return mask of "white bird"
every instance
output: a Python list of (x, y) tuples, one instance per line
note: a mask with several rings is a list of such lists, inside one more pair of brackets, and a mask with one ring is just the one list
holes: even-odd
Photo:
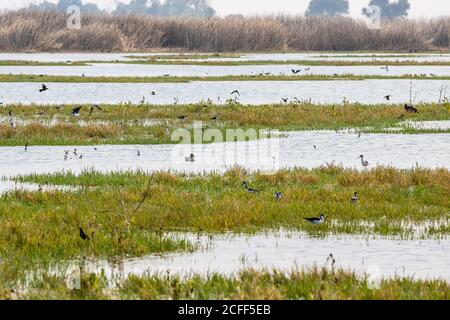
[(365, 160), (364, 161), (364, 157), (365, 156), (361, 155), (356, 159), (360, 158), (361, 159), (361, 163), (363, 167), (367, 167), (369, 166), (369, 162)]

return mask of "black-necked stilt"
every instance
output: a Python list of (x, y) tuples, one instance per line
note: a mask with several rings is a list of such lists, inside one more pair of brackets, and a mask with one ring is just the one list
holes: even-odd
[(409, 104), (405, 104), (404, 107), (404, 108), (407, 112), (414, 113), (418, 113), (418, 109)]
[(64, 160), (67, 160), (68, 156), (70, 151), (69, 150), (65, 150)]
[(189, 157), (185, 157), (185, 161), (188, 162), (194, 162), (195, 160), (195, 156), (194, 154), (190, 154), (190, 155)]
[(259, 190), (251, 188), (248, 186), (248, 182), (244, 181), (243, 183), (244, 187), (245, 188), (247, 192), (252, 193), (256, 193), (260, 192)]
[(79, 235), (82, 240), (90, 240), (90, 238), (80, 226), (78, 226), (79, 230)]
[(43, 92), (48, 90), (48, 87), (44, 84), (43, 83), (40, 90), (39, 88), (39, 92)]
[(383, 70), (389, 71), (389, 67), (387, 66), (379, 68), (381, 69), (385, 69)]
[(383, 98), (386, 99), (387, 101), (391, 101), (390, 100), (392, 96), (393, 95), (387, 95)]
[(84, 107), (80, 106), (82, 107), (77, 107), (72, 110), (71, 113), (72, 116), (76, 117), (80, 116), (80, 112), (79, 114), (80, 110)]
[(76, 147), (73, 152), (74, 155), (78, 157), (77, 151)]
[(361, 159), (361, 163), (363, 167), (365, 167), (369, 166), (369, 162), (365, 160), (364, 159), (364, 155), (360, 155), (357, 159), (361, 158), (359, 159)]
[(318, 218), (317, 217), (307, 218), (303, 218), (313, 224), (319, 224), (323, 223), (325, 219), (325, 216), (322, 212)]
[(237, 90), (235, 90), (231, 92), (231, 96), (232, 95), (236, 94), (240, 96), (240, 92)]
[(296, 75), (297, 74), (302, 71), (300, 70), (302, 69), (297, 69), (297, 70), (295, 69), (291, 69), (291, 72)]
[(359, 199), (358, 192), (354, 192), (354, 194), (351, 198), (351, 203), (356, 203)]
[(275, 199), (277, 200), (281, 200), (282, 198), (282, 192), (276, 192), (274, 195)]
[(140, 157), (141, 155), (139, 148), (137, 151), (137, 156)]
[(29, 150), (28, 149), (29, 144), (30, 143), (26, 142), (25, 147), (25, 151)]

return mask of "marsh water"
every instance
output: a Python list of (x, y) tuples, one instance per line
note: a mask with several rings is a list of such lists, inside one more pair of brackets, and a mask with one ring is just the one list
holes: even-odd
[[(254, 141), (188, 145), (184, 144), (168, 145), (112, 145), (90, 146), (30, 146), (26, 152), (23, 147), (0, 147), (0, 176), (12, 176), (20, 174), (47, 173), (64, 170), (69, 170), (77, 174), (86, 169), (93, 169), (103, 172), (141, 169), (147, 171), (171, 170), (181, 172), (207, 172), (216, 171), (223, 172), (236, 165), (252, 170), (272, 171), (284, 168), (302, 167), (311, 168), (333, 164), (363, 170), (358, 156), (362, 154), (370, 164), (369, 168), (381, 165), (399, 168), (411, 168), (417, 166), (429, 168), (450, 168), (450, 134), (361, 134), (327, 131), (290, 132), (279, 138), (263, 139)], [(184, 158), (193, 152), (196, 157), (196, 162), (186, 162)], [(70, 151), (68, 159), (64, 160), (65, 149)], [(72, 153), (76, 149), (77, 157)], [(140, 156), (136, 155), (139, 149)]]
[(104, 270), (107, 277), (148, 274), (177, 275), (188, 276), (194, 274), (205, 275), (215, 273), (230, 275), (246, 268), (261, 270), (274, 268), (287, 272), (297, 269), (326, 266), (330, 267), (330, 263), (327, 259), (331, 252), (336, 261), (335, 268), (342, 268), (371, 276), (373, 280), (391, 277), (407, 277), (417, 279), (434, 279), (438, 278), (450, 281), (450, 257), (447, 253), (450, 244), (450, 240), (405, 240), (372, 236), (350, 236), (334, 235), (318, 238), (304, 233), (280, 231), (247, 235), (230, 234), (210, 236), (206, 235), (180, 234), (175, 236), (195, 242), (201, 248), (192, 253), (177, 253), (158, 255), (152, 255), (140, 258), (128, 259), (114, 264), (103, 261), (87, 262), (87, 269), (94, 271)]
[[(305, 100), (317, 103), (340, 103), (344, 101), (371, 104), (385, 103), (383, 96), (392, 95), (391, 103), (420, 102), (437, 102), (441, 96), (441, 88), (450, 86), (450, 81), (428, 80), (369, 80), (354, 81), (340, 80), (334, 81), (196, 81), (188, 83), (56, 83), (48, 84), (49, 90), (39, 93), (40, 83), (0, 83), (1, 101), (5, 104), (11, 103), (36, 104), (104, 103), (114, 104), (130, 102), (139, 103), (145, 96), (146, 102), (154, 104), (195, 103), (204, 100), (209, 99), (216, 103), (223, 103), (230, 98), (237, 98), (241, 103), (248, 104), (280, 103), (282, 98)], [(230, 93), (235, 90), (239, 90), (240, 97), (232, 97)], [(155, 91), (156, 95), (152, 96), (151, 91)]]

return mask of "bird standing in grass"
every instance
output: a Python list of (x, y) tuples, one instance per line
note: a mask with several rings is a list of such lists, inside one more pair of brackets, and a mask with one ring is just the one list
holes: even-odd
[(251, 188), (248, 186), (248, 182), (244, 181), (246, 182), (243, 182), (243, 185), (247, 192), (252, 193), (257, 193), (261, 191), (256, 189)]
[(82, 240), (90, 240), (90, 238), (78, 224), (79, 231), (79, 235)]
[(361, 163), (363, 167), (367, 167), (369, 166), (369, 162), (365, 160), (364, 159), (364, 155), (360, 155), (357, 159), (361, 159)]
[(320, 218), (315, 217), (309, 218), (304, 218), (304, 220), (306, 220), (311, 223), (314, 224), (321, 224), (323, 223), (325, 219), (325, 216), (322, 212), (319, 217)]
[(275, 199), (277, 200), (281, 200), (282, 198), (282, 192), (276, 192), (274, 195)]
[(354, 192), (354, 194), (351, 198), (351, 203), (356, 203), (359, 199), (359, 197), (358, 192)]
[(39, 92), (43, 92), (48, 90), (48, 87), (44, 84), (43, 83), (40, 90), (39, 88)]

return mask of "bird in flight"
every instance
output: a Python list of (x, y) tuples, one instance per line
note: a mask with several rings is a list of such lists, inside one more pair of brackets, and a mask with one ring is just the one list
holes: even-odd
[(285, 104), (286, 103), (288, 102), (288, 98), (282, 98), (282, 100)]
[(296, 75), (297, 74), (302, 71), (300, 70), (302, 69), (297, 69), (297, 70), (295, 69), (291, 69), (291, 72)]
[(231, 96), (232, 95), (236, 94), (240, 96), (240, 92), (237, 90), (235, 90), (231, 92)]
[(91, 116), (95, 108), (99, 109), (97, 110), (102, 110), (102, 109), (99, 105), (95, 104), (94, 103), (92, 107), (91, 105), (89, 116)]
[(39, 88), (39, 92), (43, 92), (48, 90), (48, 87), (44, 84), (43, 83), (40, 90)]
[(71, 113), (72, 116), (77, 117), (81, 114), (79, 113), (82, 108), (82, 105), (81, 107), (77, 107), (72, 110)]
[(387, 95), (383, 98), (386, 99), (387, 101), (391, 101), (390, 100), (392, 96), (393, 95)]

